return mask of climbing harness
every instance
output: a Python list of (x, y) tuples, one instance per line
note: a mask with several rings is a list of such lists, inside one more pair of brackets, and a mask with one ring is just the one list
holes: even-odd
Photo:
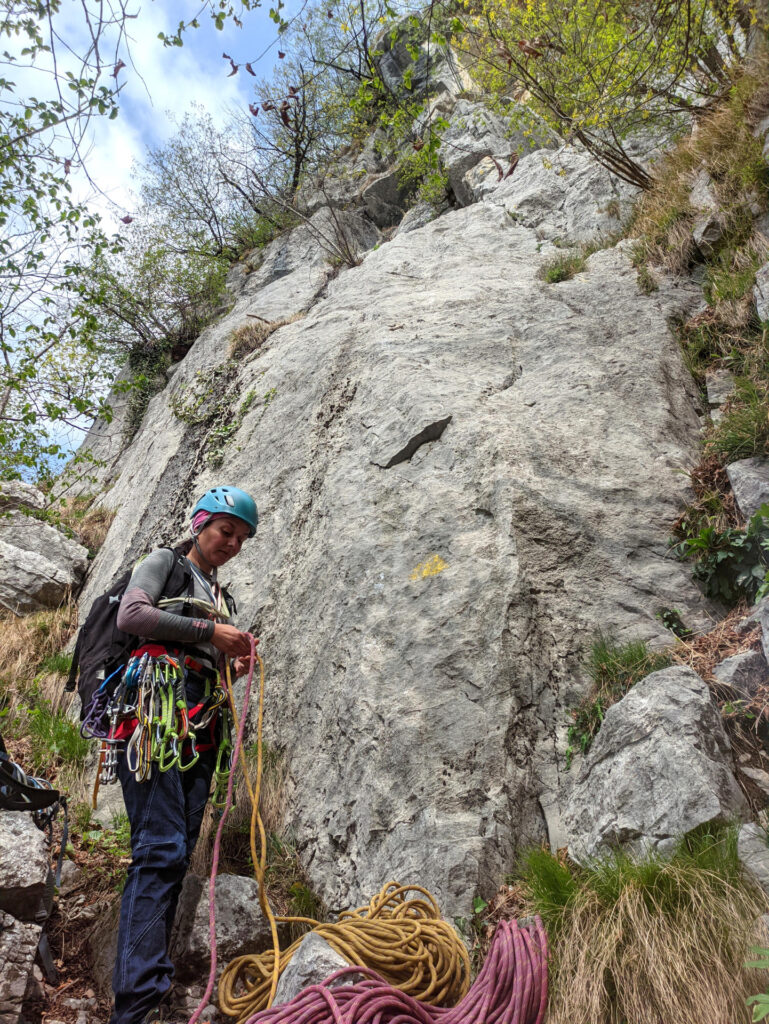
[(521, 928), (516, 921), (503, 921), (497, 926), (486, 961), (469, 991), (457, 1005), (449, 1008), (426, 1004), (387, 982), (382, 975), (367, 967), (353, 966), (340, 970), (320, 984), (309, 986), (288, 1003), (252, 1014), (245, 1019), (247, 1024), (543, 1024), (546, 1010), (548, 982), (546, 934), (538, 916), (531, 928)]
[[(435, 898), (424, 888), (390, 882), (367, 905), (342, 913), (336, 923), (318, 923), (306, 918), (278, 918), (308, 924), (350, 963), (369, 966), (390, 984), (425, 1004), (438, 1005), (456, 1002), (466, 994), (470, 980), (470, 966), (468, 952), (453, 927), (443, 920)], [(270, 1005), (269, 980), (274, 968), (274, 953), (268, 951), (262, 954), (241, 956), (231, 961), (219, 980), (219, 1006), (241, 1024)], [(279, 973), (284, 970), (299, 947), (301, 939), (280, 954)]]

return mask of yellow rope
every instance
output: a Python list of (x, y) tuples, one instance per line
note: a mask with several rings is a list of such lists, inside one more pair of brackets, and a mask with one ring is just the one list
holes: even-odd
[[(395, 987), (430, 1005), (454, 1005), (467, 993), (470, 982), (470, 966), (467, 950), (452, 926), (441, 919), (437, 903), (428, 891), (418, 886), (403, 886), (391, 881), (365, 906), (340, 914), (338, 922), (321, 924), (306, 918), (282, 918), (278, 920), (307, 923), (351, 964), (370, 967)], [(277, 949), (236, 958), (226, 967), (219, 981), (218, 999), (220, 1009), (241, 1024), (255, 1013), (268, 1007), (273, 999), (276, 973), (282, 973), (300, 944), (301, 938), (282, 953)], [(416, 898), (407, 898), (407, 894), (416, 894)]]
[[(269, 923), (273, 945), (273, 953), (274, 967), (268, 976), (270, 981), (266, 1006), (272, 1005), (279, 978), (280, 948), (276, 920), (268, 903), (264, 883), (264, 878), (266, 867), (266, 836), (264, 827), (259, 811), (259, 802), (262, 778), (262, 743), (265, 676), (264, 663), (257, 652), (255, 656), (259, 666), (260, 678), (257, 726), (257, 770), (256, 785), (252, 786), (244, 749), (241, 747), (240, 758), (246, 786), (252, 807), (250, 831), (250, 847), (255, 876), (259, 884), (259, 901), (261, 909)], [(238, 721), (233, 692), (229, 659), (225, 659), (226, 665), (225, 675), (230, 706), (236, 734), (238, 730)], [(257, 854), (256, 841), (257, 830), (260, 838), (260, 850)]]

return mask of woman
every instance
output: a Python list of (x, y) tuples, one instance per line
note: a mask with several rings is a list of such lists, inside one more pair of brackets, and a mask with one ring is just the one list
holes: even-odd
[[(199, 831), (216, 764), (220, 725), (216, 708), (222, 694), (215, 684), (217, 662), (233, 657), (236, 676), (249, 666), (250, 644), (248, 635), (227, 622), (235, 606), (217, 582), (217, 570), (239, 552), (245, 539), (254, 536), (259, 515), (252, 497), (236, 487), (214, 487), (194, 507), (191, 524), (192, 540), (174, 551), (166, 548), (154, 551), (136, 566), (122, 600), (117, 622), (119, 629), (143, 639), (131, 660), (139, 675), (149, 664), (167, 673), (184, 664), (184, 688), (177, 684), (176, 696), (185, 691), (186, 709), (180, 700), (174, 715), (186, 721), (188, 708), (193, 742), (167, 744), (170, 769), (156, 749), (142, 761), (142, 750), (150, 751), (151, 737), (148, 725), (146, 749), (141, 738), (141, 719), (118, 761), (118, 774), (131, 827), (132, 859), (122, 897), (113, 988), (115, 1002), (110, 1024), (138, 1024), (163, 1018), (159, 1006), (171, 987), (173, 969), (168, 950), (179, 893)], [(168, 597), (164, 592), (176, 560), (184, 562), (186, 592)]]

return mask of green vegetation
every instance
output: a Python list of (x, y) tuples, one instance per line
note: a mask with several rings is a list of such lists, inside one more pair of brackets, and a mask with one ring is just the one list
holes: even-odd
[(64, 765), (77, 769), (82, 769), (90, 747), (89, 742), (81, 737), (78, 726), (67, 718), (63, 712), (53, 710), (48, 701), (43, 700), (11, 719), (9, 733), (14, 736), (22, 732), (29, 744), (28, 758), (35, 773), (42, 772), (49, 777), (52, 771)]
[(742, 598), (750, 603), (769, 592), (769, 505), (763, 505), (750, 520), (745, 529), (730, 527), (720, 531), (711, 525), (703, 526), (699, 531), (674, 545), (673, 550), (678, 557), (694, 561), (693, 576), (704, 584), (705, 593), (710, 597), (721, 600), (728, 605), (733, 605)]
[(609, 637), (599, 635), (592, 645), (587, 667), (592, 683), (590, 692), (571, 712), (572, 722), (568, 730), (568, 745), (566, 753), (567, 770), (570, 766), (576, 749), (586, 753), (599, 729), (606, 710), (624, 696), (630, 688), (647, 675), (671, 664), (671, 657), (666, 652), (650, 652), (643, 640), (620, 643)]
[(570, 252), (557, 256), (542, 266), (538, 272), (538, 276), (543, 280), (549, 283), (559, 283), (570, 279), (585, 269), (586, 258), (581, 252), (575, 253)]
[(716, 454), (725, 465), (734, 461), (758, 455), (769, 455), (769, 378), (761, 375), (761, 379), (741, 378), (736, 381), (735, 394), (725, 415), (713, 429), (706, 442), (705, 452)]
[(551, 941), (553, 986), (547, 1021), (558, 1024), (581, 1020), (602, 1024), (631, 1021), (635, 1024), (657, 1024), (662, 1021), (748, 1021), (745, 1000), (762, 983), (744, 964), (756, 934), (756, 921), (767, 905), (766, 895), (743, 875), (737, 853), (737, 828), (702, 828), (681, 840), (670, 860), (653, 854), (638, 858), (619, 852), (582, 869), (539, 848), (524, 856), (519, 873), (529, 906), (541, 915)]

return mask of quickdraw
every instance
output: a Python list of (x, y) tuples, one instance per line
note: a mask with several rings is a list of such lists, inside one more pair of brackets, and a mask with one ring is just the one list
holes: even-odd
[[(128, 767), (139, 783), (150, 778), (153, 762), (163, 773), (175, 768), (186, 772), (197, 763), (200, 754), (198, 738), (204, 728), (213, 731), (214, 719), (227, 700), (218, 678), (206, 681), (206, 692), (202, 702), (188, 712), (185, 682), (187, 671), (184, 659), (155, 646), (149, 649), (140, 649), (131, 656), (127, 664), (108, 677), (96, 692), (81, 725), (81, 735), (102, 740), (97, 785), (116, 783), (119, 755), (125, 746)], [(229, 721), (225, 717), (217, 763), (217, 789), (223, 776), (226, 789), (231, 753)], [(226, 762), (228, 767), (222, 774), (218, 769)]]

